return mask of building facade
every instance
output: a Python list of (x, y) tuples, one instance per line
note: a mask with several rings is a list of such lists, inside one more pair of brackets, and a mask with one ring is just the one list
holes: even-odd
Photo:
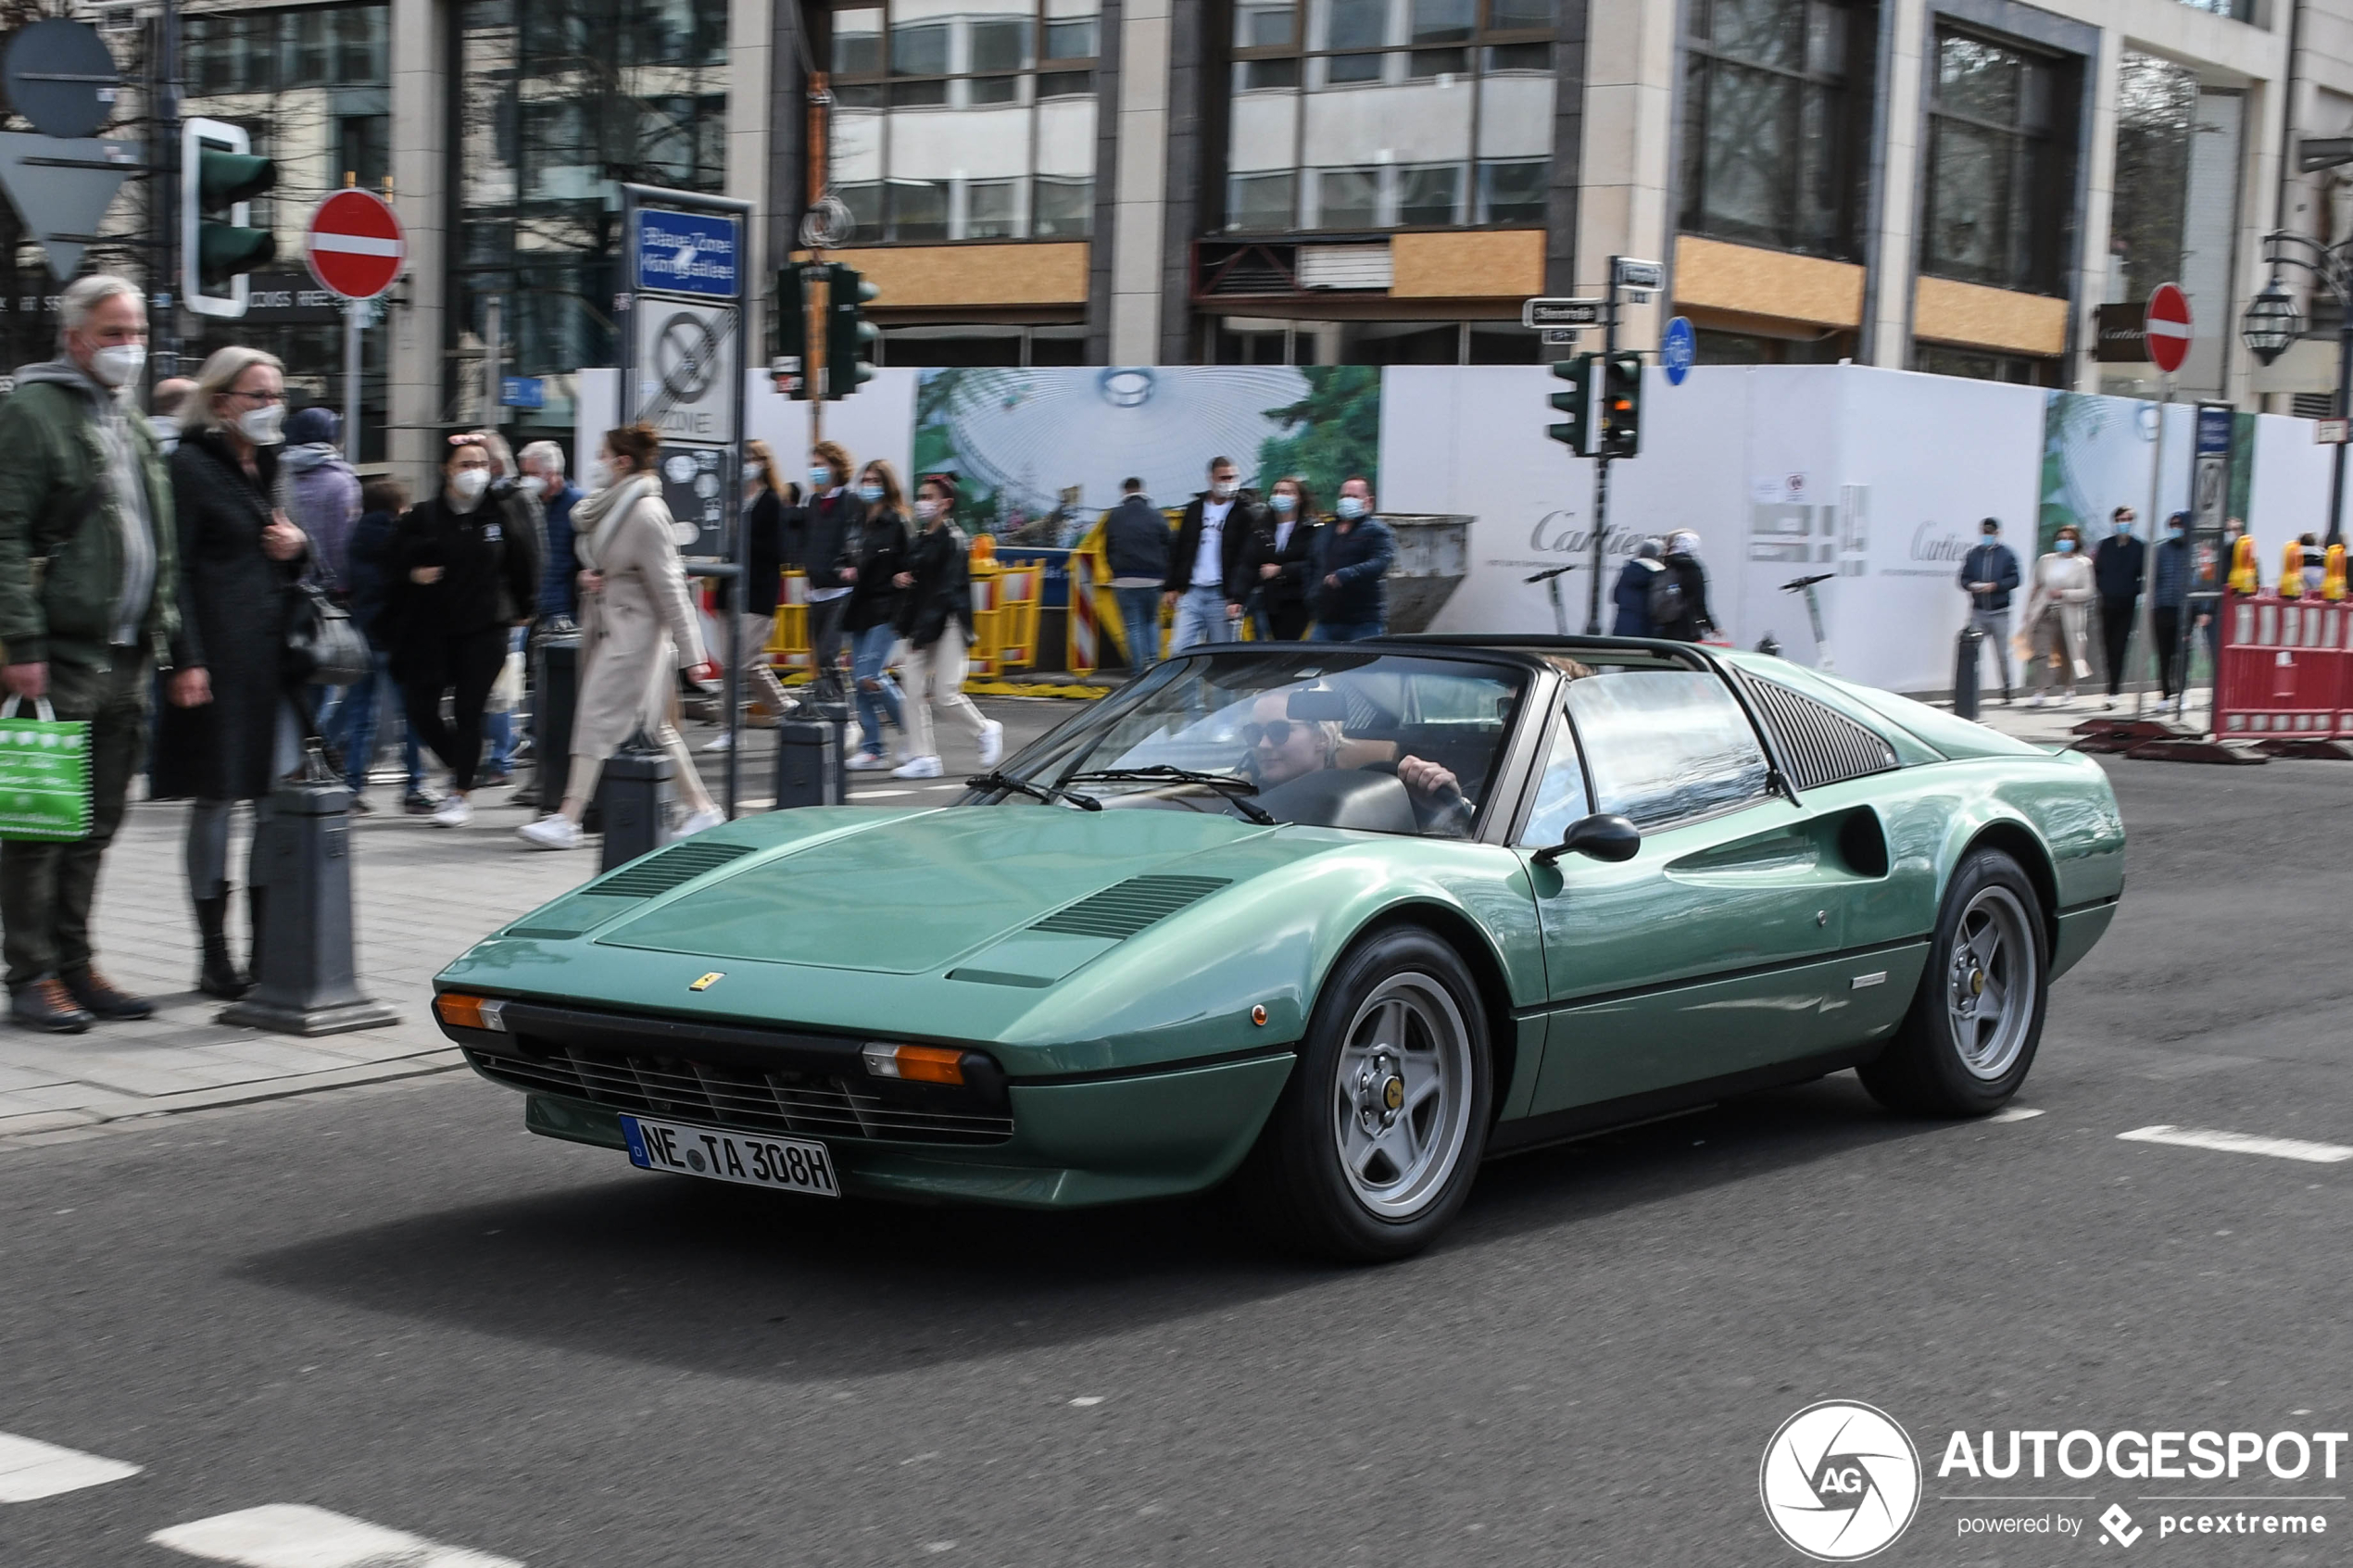
[[(752, 276), (798, 252), (803, 214), (820, 194), (845, 204), (855, 229), (837, 253), (875, 282), (886, 365), (1531, 363), (1559, 355), (1517, 323), (1525, 297), (1598, 294), (1614, 254), (1663, 262), (1668, 286), (1628, 311), (1624, 342), (1649, 347), (1670, 313), (1689, 317), (1708, 362), (1859, 363), (2154, 396), (2154, 368), (2097, 358), (2099, 311), (2180, 281), (2200, 324), (2175, 393), (2285, 408), (2334, 387), (2334, 306), (2311, 302), (2309, 340), (2260, 371), (2237, 343), (2237, 313), (2268, 272), (2261, 236), (2283, 225), (2333, 243), (2353, 234), (2353, 195), (2342, 170), (2298, 173), (2298, 139), (2353, 134), (2353, 0), (346, 0), (321, 6), (192, 5), (184, 20), (182, 111), (241, 122), (282, 165), (280, 188), (256, 209), (282, 247), (245, 322), (182, 322), (192, 351), (240, 337), (286, 357), (298, 395), (334, 399), (342, 356), (335, 310), (301, 271), (298, 237), (311, 204), (346, 181), (388, 187), (410, 238), (408, 271), (369, 318), (363, 455), (422, 462), (449, 424), (496, 419), (521, 435), (570, 433), (574, 371), (613, 362), (620, 182), (719, 192), (752, 203)], [(36, 248), (17, 245), (8, 304), (20, 358), (44, 274)], [(539, 377), (542, 408), (501, 408), (499, 374)]]

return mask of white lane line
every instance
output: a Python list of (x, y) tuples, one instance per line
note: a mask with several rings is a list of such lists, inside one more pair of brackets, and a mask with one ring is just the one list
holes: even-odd
[(2118, 1134), (2119, 1139), (2267, 1156), (2317, 1163), (2333, 1163), (2353, 1160), (2353, 1147), (2240, 1134), (2226, 1131), (2194, 1129), (2160, 1124)]
[(253, 1568), (524, 1568), (515, 1560), (435, 1543), (412, 1535), (305, 1505), (271, 1504), (170, 1527), (147, 1537), (153, 1543), (199, 1558)]
[(139, 1474), (142, 1467), (10, 1435), (0, 1433), (0, 1502), (25, 1502), (123, 1479)]
[(917, 792), (912, 788), (865, 788), (853, 786), (854, 798), (866, 799), (907, 796)]
[(2045, 1114), (2043, 1109), (2011, 1106), (1985, 1119), (1991, 1123), (2015, 1123), (2032, 1119)]

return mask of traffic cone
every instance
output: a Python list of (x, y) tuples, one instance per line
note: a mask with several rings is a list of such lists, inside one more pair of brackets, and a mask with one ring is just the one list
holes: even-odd
[(2285, 546), (2283, 569), (2278, 587), (2278, 595), (2284, 599), (2300, 597), (2303, 592), (2303, 550), (2300, 543), (2291, 542)]
[(2228, 583), (2229, 590), (2233, 593), (2250, 596), (2259, 592), (2259, 577), (2255, 543), (2251, 536), (2242, 535), (2234, 543)]
[(2322, 598), (2332, 602), (2344, 600), (2347, 589), (2346, 549), (2342, 544), (2330, 545), (2326, 550), (2321, 593)]

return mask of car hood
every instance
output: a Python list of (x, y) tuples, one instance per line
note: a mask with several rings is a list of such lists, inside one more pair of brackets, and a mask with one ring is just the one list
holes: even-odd
[[(931, 973), (1014, 934), (1030, 962), (1014, 966), (1026, 974), (1063, 972), (1116, 940), (1079, 915), (1066, 922), (1081, 930), (1030, 932), (1039, 920), (1135, 878), (1178, 873), (1189, 858), (1273, 832), (1227, 816), (1168, 811), (963, 809), (894, 817), (864, 828), (749, 860), (740, 871), (719, 874), (596, 936), (599, 946), (893, 974)], [(1187, 889), (1151, 884), (1164, 898)]]

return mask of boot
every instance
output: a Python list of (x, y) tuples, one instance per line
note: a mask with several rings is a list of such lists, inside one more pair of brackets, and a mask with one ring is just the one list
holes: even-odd
[(263, 954), (267, 951), (267, 888), (259, 885), (248, 886), (248, 908), (250, 933), (250, 956), (247, 975), (248, 986), (258, 985), (262, 979)]
[(202, 947), (202, 965), (196, 986), (201, 993), (225, 999), (235, 999), (250, 989), (251, 982), (236, 971), (231, 958), (225, 928), (228, 896), (224, 893), (194, 901)]

